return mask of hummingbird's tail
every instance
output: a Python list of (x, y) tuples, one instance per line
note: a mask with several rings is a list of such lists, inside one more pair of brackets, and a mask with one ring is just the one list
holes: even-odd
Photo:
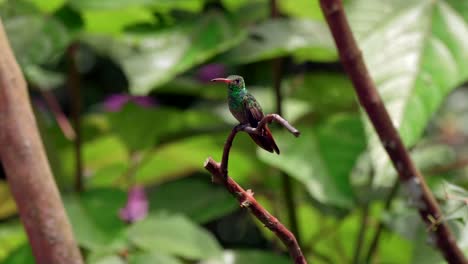
[(280, 151), (278, 147), (275, 142), (270, 130), (266, 124), (263, 133), (263, 135), (249, 134), (252, 139), (254, 140), (257, 145), (266, 150), (270, 152), (276, 152), (279, 156), (280, 152)]

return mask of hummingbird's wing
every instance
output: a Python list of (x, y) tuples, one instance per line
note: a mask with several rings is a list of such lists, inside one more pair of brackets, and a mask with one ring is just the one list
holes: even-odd
[(252, 127), (257, 127), (258, 123), (264, 116), (262, 109), (260, 105), (254, 97), (250, 94), (246, 94), (243, 98), (243, 102), (245, 114), (249, 123)]
[[(264, 115), (261, 106), (251, 94), (246, 94), (243, 98), (243, 104), (245, 113), (244, 113), (247, 118), (247, 120), (251, 126), (257, 128), (259, 121), (263, 119)], [(252, 134), (248, 135), (255, 141), (257, 145), (270, 152), (276, 152), (278, 155), (280, 152), (277, 146), (269, 128), (267, 124), (262, 131), (262, 135)]]

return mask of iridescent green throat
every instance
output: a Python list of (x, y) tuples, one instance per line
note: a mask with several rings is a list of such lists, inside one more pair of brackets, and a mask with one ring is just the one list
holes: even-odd
[(243, 97), (247, 94), (247, 90), (244, 85), (244, 87), (240, 87), (239, 85), (231, 84), (229, 85), (228, 86), (228, 98), (229, 108), (232, 109), (237, 110), (241, 108), (243, 104)]

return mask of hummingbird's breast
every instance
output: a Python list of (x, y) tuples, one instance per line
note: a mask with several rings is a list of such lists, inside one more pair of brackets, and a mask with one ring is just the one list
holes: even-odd
[(244, 109), (243, 98), (243, 94), (239, 92), (240, 93), (230, 93), (228, 96), (228, 101), (229, 109), (232, 115), (242, 124), (248, 123), (247, 117), (246, 117)]

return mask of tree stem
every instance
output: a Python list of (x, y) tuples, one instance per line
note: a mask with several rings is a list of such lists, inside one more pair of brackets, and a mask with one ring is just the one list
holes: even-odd
[(5, 170), (9, 186), (18, 208), (20, 217), (28, 237), (36, 263), (41, 264), (59, 264), (63, 263), (82, 264), (82, 258), (73, 236), (72, 230), (67, 218), (61, 199), (50, 168), (29, 99), (26, 82), (16, 61), (8, 41), (0, 19), (0, 147), (0, 158)]

